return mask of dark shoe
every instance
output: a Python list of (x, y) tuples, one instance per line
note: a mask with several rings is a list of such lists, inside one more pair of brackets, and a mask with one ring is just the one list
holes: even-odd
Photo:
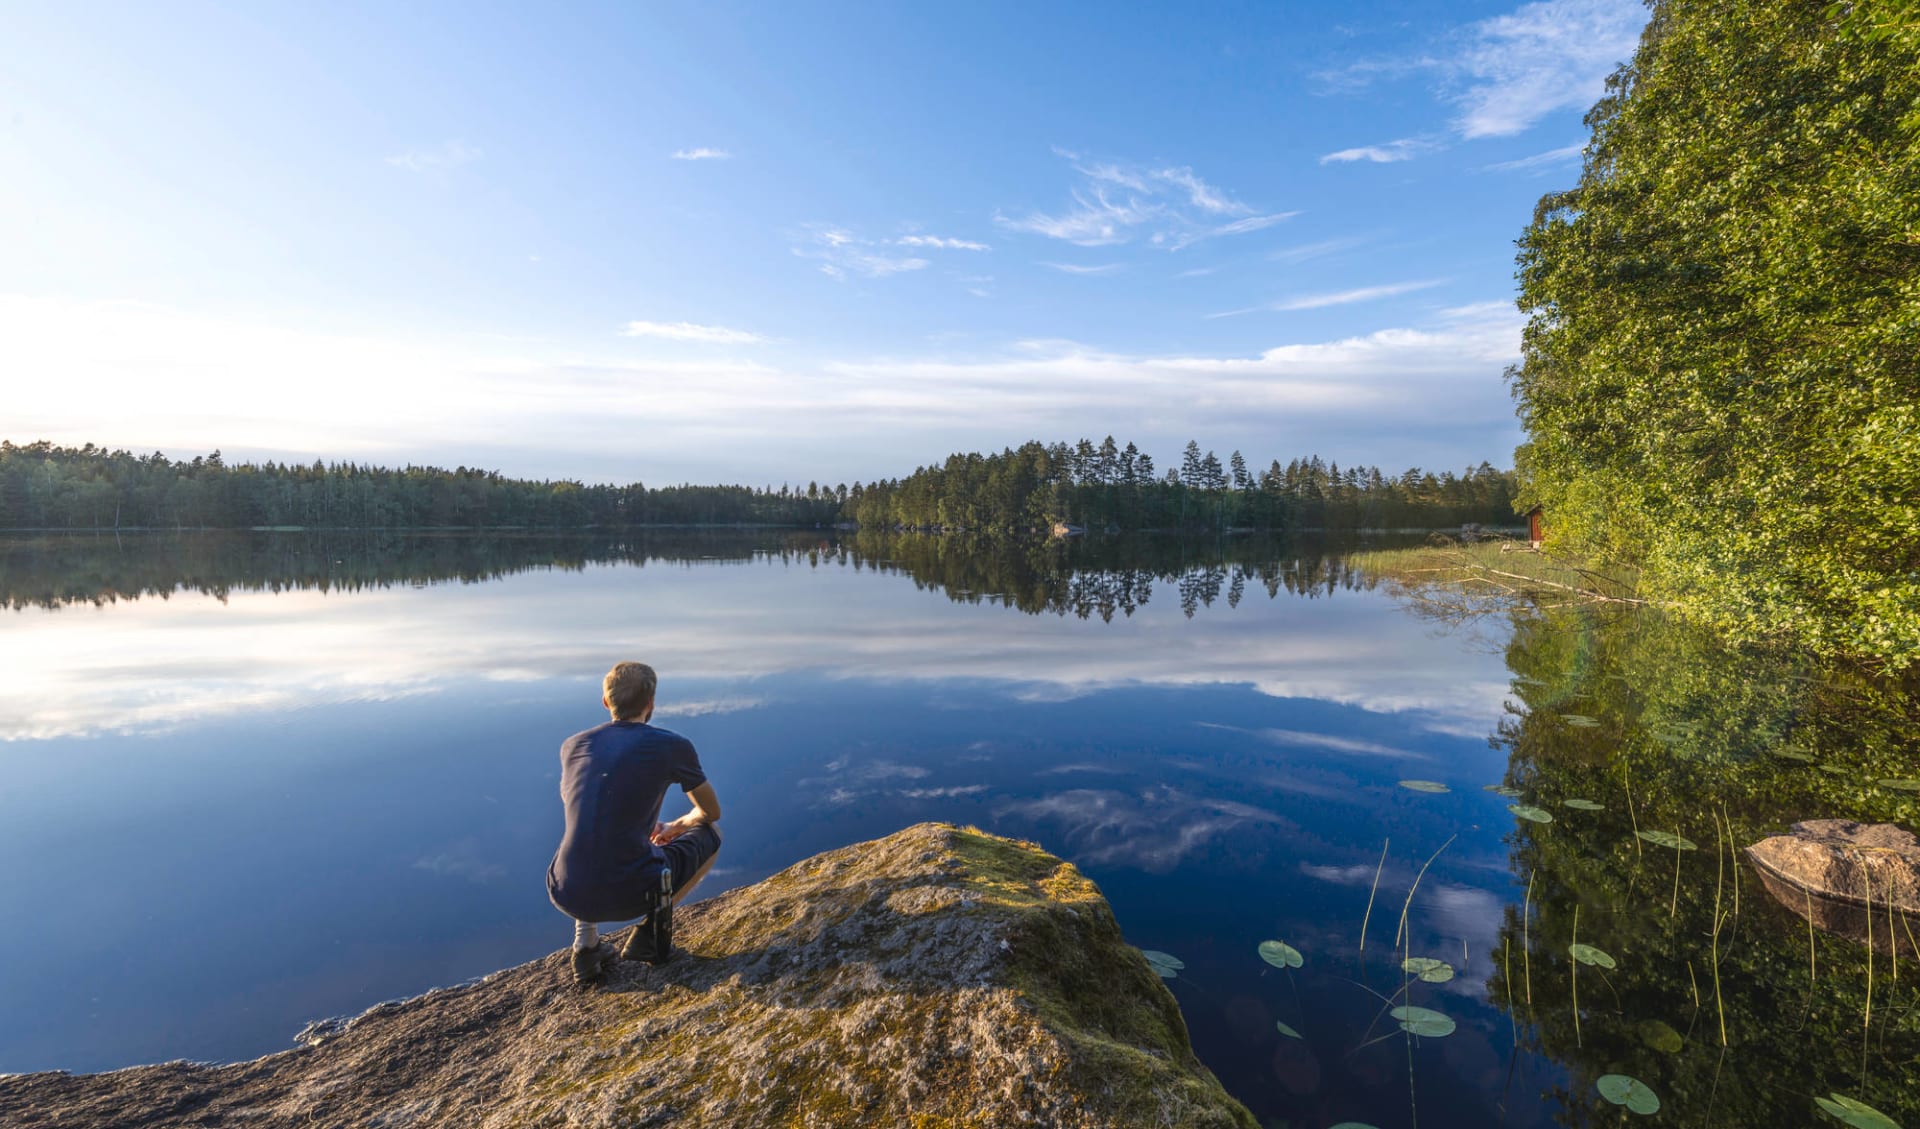
[(606, 968), (615, 960), (611, 947), (603, 943), (592, 949), (571, 951), (571, 965), (574, 984), (581, 989), (591, 987), (604, 980)]
[(650, 964), (658, 962), (657, 950), (653, 937), (652, 923), (650, 918), (644, 918), (630, 929), (627, 939), (619, 955), (621, 960), (642, 961)]

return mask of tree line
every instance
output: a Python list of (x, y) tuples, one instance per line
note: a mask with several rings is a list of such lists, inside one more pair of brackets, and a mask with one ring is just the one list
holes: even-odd
[(99, 447), (0, 442), (0, 529), (511, 528), (559, 530), (667, 525), (743, 525), (810, 526), (849, 522), (869, 528), (931, 528), (999, 533), (1046, 531), (1061, 523), (1096, 529), (1193, 531), (1450, 527), (1463, 523), (1512, 524), (1515, 486), (1512, 474), (1483, 463), (1460, 474), (1411, 468), (1397, 475), (1306, 457), (1253, 472), (1237, 450), (1225, 462), (1189, 441), (1180, 466), (1158, 475), (1152, 457), (1109, 436), (1100, 443), (1030, 443), (995, 454), (957, 454), (903, 478), (852, 484), (791, 486), (586, 484), (577, 481), (515, 479), (490, 470), (409, 465), (398, 469), (354, 463), (227, 463), (219, 452), (184, 460)]
[(1046, 530), (1060, 523), (1097, 529), (1230, 530), (1446, 528), (1468, 523), (1509, 526), (1515, 522), (1515, 477), (1484, 462), (1459, 474), (1412, 468), (1390, 475), (1373, 466), (1341, 466), (1315, 456), (1253, 470), (1241, 452), (1233, 451), (1226, 462), (1189, 440), (1178, 466), (1159, 474), (1151, 456), (1110, 436), (1097, 444), (1085, 438), (1074, 444), (1029, 442), (996, 454), (956, 453), (939, 465), (920, 468), (904, 479), (877, 482), (852, 490), (845, 513), (863, 527), (923, 527), (991, 531)]
[(811, 525), (836, 521), (848, 490), (811, 483), (804, 487), (592, 485), (570, 480), (518, 480), (490, 470), (409, 465), (398, 469), (343, 462), (227, 464), (219, 452), (178, 461), (159, 453), (141, 456), (88, 444), (82, 447), (0, 442), (0, 528), (42, 529), (320, 527), (343, 528), (500, 528), (569, 529), (667, 524), (738, 524)]

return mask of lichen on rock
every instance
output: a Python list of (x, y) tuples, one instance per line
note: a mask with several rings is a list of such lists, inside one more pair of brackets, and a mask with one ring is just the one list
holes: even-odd
[(0, 1122), (12, 1126), (176, 1126), (344, 1124), (406, 1126), (915, 1126), (1253, 1126), (1254, 1120), (1194, 1057), (1177, 1002), (1122, 935), (1097, 886), (1040, 847), (950, 825), (920, 824), (887, 837), (809, 858), (762, 882), (680, 909), (677, 929), (682, 955), (662, 967), (620, 963), (602, 988), (582, 994), (570, 985), (564, 951), (464, 986), (385, 1006), (315, 1032), (307, 1045), (235, 1066), (168, 1064), (87, 1076), (52, 1073), (0, 1078)]

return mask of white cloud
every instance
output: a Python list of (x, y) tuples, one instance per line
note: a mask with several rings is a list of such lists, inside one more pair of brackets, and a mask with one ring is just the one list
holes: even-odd
[(1295, 262), (1318, 258), (1365, 244), (1372, 237), (1366, 236), (1349, 236), (1335, 238), (1297, 246), (1279, 249), (1268, 254), (1268, 260), (1279, 262)]
[(1586, 142), (1578, 142), (1573, 144), (1526, 157), (1493, 164), (1486, 166), (1484, 171), (1508, 171), (1538, 169), (1577, 160), (1583, 155), (1586, 149)]
[(1462, 109), (1453, 125), (1465, 139), (1516, 135), (1555, 110), (1587, 108), (1604, 93), (1605, 78), (1632, 56), (1648, 14), (1641, 0), (1542, 0), (1523, 6), (1509, 14), (1482, 21), (1470, 28), (1468, 44), (1451, 64), (1468, 85), (1455, 97)]
[(821, 272), (839, 281), (852, 276), (876, 278), (925, 269), (931, 262), (921, 257), (892, 254), (876, 249), (879, 245), (845, 228), (832, 225), (813, 225), (807, 229), (809, 235), (791, 248), (794, 255), (817, 261)]
[(684, 161), (723, 160), (730, 159), (732, 155), (729, 151), (716, 148), (700, 147), (678, 150), (671, 154), (671, 159)]
[[(1155, 246), (1176, 251), (1205, 238), (1254, 232), (1293, 216), (1295, 211), (1263, 215), (1200, 177), (1189, 167), (1145, 167), (1112, 162), (1088, 162), (1075, 152), (1056, 148), (1055, 153), (1071, 162), (1084, 181), (1069, 192), (1071, 206), (1060, 212), (1033, 211), (1017, 218), (997, 213), (994, 220), (1005, 228), (1087, 246), (1115, 246), (1142, 237)], [(1242, 217), (1222, 224), (1222, 217)]]
[(1379, 743), (1344, 737), (1338, 735), (1272, 728), (1255, 730), (1257, 736), (1274, 744), (1321, 749), (1345, 754), (1403, 759), (1427, 759), (1425, 754)]
[(1370, 301), (1431, 288), (1445, 284), (1444, 278), (1404, 282), (1300, 296), (1281, 300), (1261, 306), (1209, 316), (1214, 318), (1232, 316), (1262, 310), (1284, 312), (1318, 309)]
[(676, 341), (715, 344), (757, 344), (766, 342), (767, 338), (757, 333), (719, 326), (702, 325), (684, 321), (671, 323), (636, 320), (627, 323), (621, 331), (623, 337), (650, 337)]
[(1154, 174), (1155, 178), (1185, 190), (1192, 205), (1212, 214), (1221, 215), (1244, 214), (1251, 210), (1244, 205), (1230, 199), (1213, 186), (1207, 184), (1192, 172), (1190, 168), (1183, 168), (1161, 170)]
[(926, 235), (908, 235), (894, 241), (899, 245), (906, 246), (975, 251), (987, 251), (991, 249), (989, 245), (980, 242), (961, 239)]
[[(1499, 373), (1517, 357), (1521, 316), (1507, 301), (1453, 309), (1346, 338), (1296, 341), (1249, 354), (1125, 353), (1062, 340), (973, 351), (799, 361), (638, 357), (609, 340), (603, 351), (520, 339), (357, 336), (146, 305), (0, 295), (0, 371), (34, 374), (7, 387), (7, 432), (17, 441), (91, 442), (188, 454), (223, 448), (230, 456), (491, 465), (513, 474), (690, 480), (806, 474), (849, 481), (908, 470), (930, 450), (995, 449), (1026, 437), (1114, 432), (1176, 451), (1190, 434), (1296, 451), (1351, 452), (1375, 461), (1436, 463), (1498, 458), (1519, 435)], [(651, 427), (648, 449), (637, 456), (630, 437), (639, 423)], [(73, 388), (88, 388), (92, 408), (74, 411)]]
[(1417, 138), (1405, 138), (1375, 146), (1354, 147), (1326, 154), (1319, 159), (1319, 164), (1362, 162), (1391, 163), (1409, 160), (1420, 153), (1435, 148), (1433, 143)]
[[(1446, 99), (1459, 108), (1450, 127), (1462, 139), (1508, 136), (1523, 132), (1549, 114), (1569, 109), (1585, 110), (1604, 93), (1606, 77), (1633, 55), (1649, 14), (1642, 0), (1540, 0), (1458, 30), (1437, 50), (1400, 58), (1364, 60), (1318, 76), (1330, 92), (1352, 92), (1379, 81), (1423, 73), (1440, 77)], [(1395, 161), (1414, 156), (1391, 145), (1358, 147), (1327, 155), (1321, 163), (1345, 160)]]
[(481, 158), (482, 151), (459, 140), (449, 140), (436, 146), (417, 148), (385, 158), (387, 163), (414, 172), (448, 169), (471, 163)]
[(1109, 273), (1121, 269), (1122, 264), (1116, 263), (1111, 263), (1096, 265), (1084, 265), (1047, 261), (1043, 261), (1038, 264), (1065, 273), (1079, 275), (1089, 275)]

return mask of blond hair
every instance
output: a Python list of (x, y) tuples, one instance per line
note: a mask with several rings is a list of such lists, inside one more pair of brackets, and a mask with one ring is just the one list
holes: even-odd
[(653, 703), (657, 685), (657, 674), (651, 666), (637, 662), (619, 662), (610, 669), (603, 681), (603, 695), (617, 720), (638, 720)]

